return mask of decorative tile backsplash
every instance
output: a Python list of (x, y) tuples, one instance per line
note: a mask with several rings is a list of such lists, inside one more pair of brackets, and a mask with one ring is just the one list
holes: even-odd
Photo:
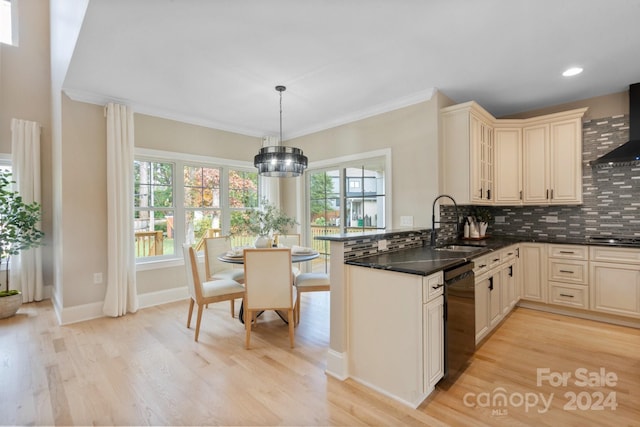
[[(606, 118), (596, 119), (583, 122), (583, 205), (575, 206), (536, 206), (514, 207), (490, 207), (494, 217), (504, 217), (504, 223), (496, 222), (490, 225), (488, 233), (511, 235), (569, 238), (598, 235), (619, 237), (640, 236), (640, 166), (627, 166), (599, 169), (589, 167), (589, 162), (619, 146), (628, 141), (629, 135), (629, 118), (626, 114)], [(452, 211), (453, 207), (442, 207), (441, 210)]]
[(385, 237), (371, 236), (356, 237), (352, 240), (349, 240), (344, 243), (344, 259), (348, 260), (376, 254), (378, 253), (378, 240), (383, 239), (387, 241), (387, 250), (383, 252), (391, 252), (414, 247), (419, 247), (423, 246), (423, 241), (430, 239), (430, 232), (426, 230), (424, 231), (415, 231), (399, 232), (396, 234), (384, 236)]

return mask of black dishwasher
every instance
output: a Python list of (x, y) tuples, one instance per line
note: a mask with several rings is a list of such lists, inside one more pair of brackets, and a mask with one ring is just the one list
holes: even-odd
[(475, 288), (473, 266), (473, 262), (466, 263), (444, 271), (444, 294), (445, 352), (445, 375), (440, 385), (447, 389), (465, 368), (467, 363), (475, 351)]

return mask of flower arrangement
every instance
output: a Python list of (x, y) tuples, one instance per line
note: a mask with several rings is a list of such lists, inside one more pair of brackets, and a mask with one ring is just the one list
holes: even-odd
[(231, 234), (236, 235), (246, 235), (269, 236), (276, 232), (284, 235), (290, 227), (298, 224), (296, 220), (288, 216), (274, 205), (270, 204), (263, 199), (262, 208), (250, 210), (243, 212), (239, 220), (231, 228)]

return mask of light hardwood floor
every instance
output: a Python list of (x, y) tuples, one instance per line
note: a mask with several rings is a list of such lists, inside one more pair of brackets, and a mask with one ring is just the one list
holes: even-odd
[[(296, 331), (296, 348), (289, 349), (286, 325), (273, 313), (267, 313), (252, 334), (252, 350), (245, 350), (243, 325), (229, 316), (229, 303), (212, 304), (204, 313), (199, 344), (193, 341), (194, 330), (185, 328), (188, 305), (186, 301), (148, 308), (119, 319), (105, 318), (59, 327), (50, 302), (26, 304), (15, 318), (0, 320), (0, 425), (374, 425), (378, 426), (429, 425), (491, 426), (495, 425), (576, 426), (611, 426), (640, 425), (640, 330), (604, 324), (518, 308), (477, 351), (469, 367), (448, 390), (438, 389), (415, 411), (349, 380), (342, 382), (324, 374), (328, 336), (328, 294), (322, 293), (303, 294), (302, 320)], [(616, 385), (587, 387), (575, 386), (575, 370), (582, 368), (594, 373), (604, 369), (617, 375)], [(548, 368), (551, 373), (572, 372), (567, 386), (537, 385), (536, 368)], [(617, 409), (591, 410), (599, 392), (614, 393)], [(549, 398), (553, 394), (550, 409), (545, 412), (541, 401), (526, 410), (520, 399)], [(569, 401), (565, 393), (580, 395), (582, 409), (568, 410), (563, 408)], [(486, 400), (502, 394), (508, 401), (504, 407)]]

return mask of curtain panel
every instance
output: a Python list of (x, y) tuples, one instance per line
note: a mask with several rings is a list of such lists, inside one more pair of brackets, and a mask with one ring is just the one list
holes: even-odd
[(107, 276), (107, 287), (103, 309), (103, 313), (108, 316), (115, 317), (122, 316), (129, 312), (136, 312), (138, 308), (138, 302), (135, 271), (133, 194), (134, 188), (134, 123), (132, 110), (126, 106), (110, 103), (105, 107), (107, 123), (107, 193), (108, 215), (108, 232), (107, 253), (108, 257)]
[[(26, 203), (41, 202), (40, 136), (41, 132), (41, 125), (37, 122), (18, 119), (13, 118), (11, 122), (12, 144), (11, 148), (12, 164), (12, 177), (16, 184), (16, 189)], [(42, 254), (41, 247), (22, 251), (18, 256), (12, 256), (10, 271), (12, 287), (22, 292), (23, 302), (41, 301), (43, 296)]]

